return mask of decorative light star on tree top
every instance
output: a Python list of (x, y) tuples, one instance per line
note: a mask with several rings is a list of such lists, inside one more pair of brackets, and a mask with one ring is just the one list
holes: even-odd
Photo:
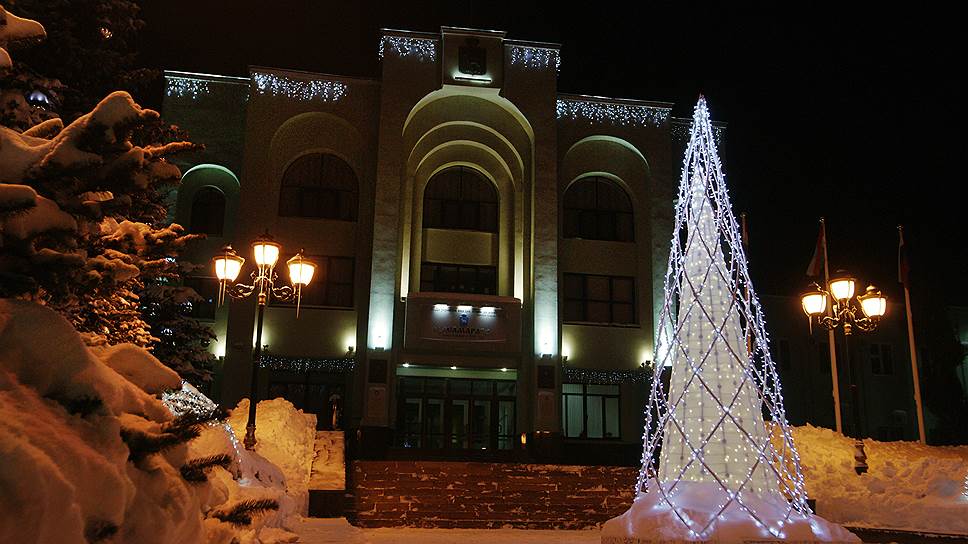
[(701, 97), (695, 110), (681, 176), (664, 298), (657, 329), (656, 368), (672, 367), (668, 392), (660, 379), (654, 379), (646, 415), (642, 466), (637, 483), (635, 501), (628, 512), (606, 523), (602, 542), (651, 542), (694, 540), (733, 542), (768, 539), (835, 542), (857, 542), (856, 536), (809, 513), (799, 459), (785, 415), (778, 376), (769, 350), (762, 309), (752, 287), (738, 225), (732, 211), (705, 100)]

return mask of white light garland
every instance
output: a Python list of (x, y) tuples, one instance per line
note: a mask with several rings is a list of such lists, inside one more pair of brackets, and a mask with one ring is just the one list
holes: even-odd
[[(667, 393), (660, 380), (653, 380), (649, 403), (645, 413), (644, 449), (636, 493), (643, 493), (652, 477), (659, 483), (653, 490), (692, 534), (705, 540), (716, 525), (717, 515), (702, 523), (691, 518), (675, 501), (675, 489), (681, 481), (715, 483), (727, 498), (720, 506), (720, 514), (734, 503), (758, 525), (777, 538), (783, 538), (783, 524), (793, 517), (809, 513), (799, 459), (785, 415), (778, 377), (771, 356), (761, 307), (752, 287), (738, 226), (732, 211), (705, 101), (700, 99), (695, 111), (681, 177), (668, 270), (665, 280), (665, 297), (657, 329), (656, 367), (673, 366)], [(773, 526), (742, 497), (749, 492), (787, 507), (786, 515)], [(762, 407), (771, 415), (772, 425), (763, 421)], [(781, 444), (779, 450), (774, 444), (773, 435)]]
[(380, 40), (378, 54), (380, 59), (383, 60), (388, 51), (402, 58), (415, 58), (421, 62), (435, 62), (437, 57), (437, 40), (430, 38), (421, 38), (398, 36), (385, 36)]
[(200, 79), (179, 77), (167, 76), (166, 95), (170, 97), (189, 98), (196, 100), (202, 96), (206, 96), (210, 93), (208, 82)]
[(511, 64), (516, 66), (520, 65), (532, 69), (544, 69), (554, 65), (556, 72), (560, 70), (561, 61), (559, 50), (551, 48), (517, 45), (510, 46), (511, 54)]
[(256, 92), (261, 95), (280, 96), (298, 100), (332, 102), (340, 100), (347, 94), (348, 86), (344, 83), (338, 81), (315, 79), (308, 82), (274, 74), (255, 72), (253, 76)]
[[(174, 416), (178, 417), (190, 413), (205, 417), (210, 415), (219, 407), (216, 403), (200, 392), (186, 381), (182, 381), (182, 388), (178, 390), (167, 391), (162, 394), (162, 402)], [(241, 444), (228, 421), (211, 420), (206, 423), (209, 427), (223, 427), (235, 453), (235, 459), (241, 472), (242, 457)]]
[(606, 123), (621, 126), (649, 126), (656, 127), (666, 122), (669, 118), (670, 108), (635, 104), (626, 104), (559, 98), (557, 102), (557, 119), (587, 120), (597, 123)]

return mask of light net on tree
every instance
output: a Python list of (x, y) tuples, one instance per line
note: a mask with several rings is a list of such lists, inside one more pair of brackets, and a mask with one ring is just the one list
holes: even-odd
[[(636, 489), (637, 495), (656, 492), (691, 533), (703, 537), (713, 530), (719, 514), (696, 522), (675, 499), (681, 482), (705, 482), (721, 490), (721, 514), (735, 504), (776, 537), (782, 534), (782, 525), (792, 516), (808, 512), (800, 463), (786, 419), (777, 373), (771, 356), (761, 306), (753, 290), (738, 225), (731, 208), (705, 100), (701, 97), (695, 109), (675, 210), (675, 224), (665, 285), (665, 296), (657, 328), (656, 369), (672, 366), (668, 392), (658, 378), (654, 380), (646, 413), (643, 459)], [(747, 499), (754, 495), (786, 510), (780, 521), (773, 514), (759, 514)]]

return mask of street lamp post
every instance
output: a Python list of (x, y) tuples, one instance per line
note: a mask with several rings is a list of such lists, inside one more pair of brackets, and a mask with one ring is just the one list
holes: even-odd
[[(853, 376), (853, 368), (849, 352), (849, 341), (854, 329), (866, 332), (875, 330), (881, 317), (886, 313), (886, 299), (877, 288), (872, 285), (868, 287), (863, 295), (854, 296), (857, 281), (848, 274), (841, 271), (828, 283), (828, 291), (815, 284), (813, 289), (803, 294), (801, 298), (803, 309), (810, 323), (816, 322), (828, 330), (833, 330), (839, 327), (843, 329), (845, 338), (844, 346), (848, 372), (848, 382), (851, 393), (852, 415), (855, 438), (855, 471), (859, 474), (867, 473), (868, 468), (860, 428), (859, 394), (857, 385)], [(832, 315), (825, 315), (829, 297), (832, 303)]]
[(254, 258), (257, 268), (251, 274), (252, 284), (234, 283), (245, 262), (244, 258), (236, 254), (230, 246), (225, 246), (221, 254), (213, 258), (215, 272), (219, 282), (218, 304), (222, 305), (226, 294), (233, 298), (242, 299), (255, 294), (257, 298), (257, 313), (256, 336), (252, 363), (248, 418), (245, 437), (243, 443), (246, 449), (253, 450), (256, 443), (255, 431), (256, 427), (257, 385), (258, 371), (262, 348), (262, 335), (265, 307), (273, 297), (283, 301), (297, 300), (296, 312), (298, 317), (302, 288), (310, 284), (317, 266), (304, 258), (301, 250), (287, 262), (292, 285), (275, 286), (278, 276), (274, 269), (283, 248), (267, 232), (252, 243)]

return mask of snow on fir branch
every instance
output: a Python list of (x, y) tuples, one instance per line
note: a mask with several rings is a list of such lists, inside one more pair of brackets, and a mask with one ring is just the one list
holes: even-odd
[(199, 483), (207, 481), (206, 470), (216, 467), (228, 468), (233, 460), (231, 456), (223, 453), (201, 458), (191, 460), (180, 468), (181, 475), (186, 481)]
[(259, 499), (255, 500), (247, 500), (241, 501), (228, 508), (211, 512), (208, 516), (224, 522), (239, 526), (246, 526), (251, 524), (253, 516), (269, 510), (277, 510), (279, 507), (279, 503), (271, 499)]

